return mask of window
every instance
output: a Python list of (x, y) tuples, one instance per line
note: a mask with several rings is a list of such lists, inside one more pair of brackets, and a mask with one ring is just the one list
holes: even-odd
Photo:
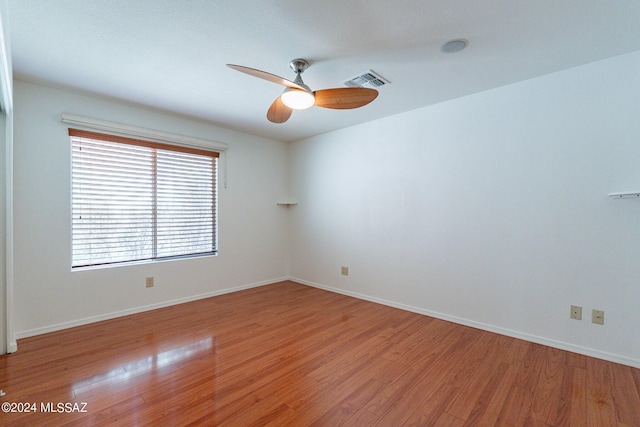
[(215, 254), (217, 250), (217, 152), (158, 143), (73, 129), (69, 129), (72, 148), (72, 268), (136, 261), (165, 259), (178, 257)]

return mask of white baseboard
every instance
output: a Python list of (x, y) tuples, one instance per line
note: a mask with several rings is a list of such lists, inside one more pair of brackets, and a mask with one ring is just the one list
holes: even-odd
[(408, 311), (475, 328), (535, 343), (592, 357), (617, 363), (637, 368), (640, 368), (640, 359), (631, 358), (621, 355), (606, 352), (565, 342), (538, 336), (518, 331), (441, 313), (388, 300), (316, 283), (290, 276), (289, 280), (309, 286), (388, 306)]
[[(101, 315), (84, 318), (33, 329), (18, 332), (14, 335), (16, 340), (33, 336), (97, 322), (124, 316), (166, 307), (234, 292), (276, 283), (283, 281), (290, 280), (286, 277), (252, 283), (187, 297), (144, 306), (136, 307), (120, 311), (107, 313)], [(17, 342), (13, 341), (13, 348), (9, 348), (10, 353), (17, 351)]]

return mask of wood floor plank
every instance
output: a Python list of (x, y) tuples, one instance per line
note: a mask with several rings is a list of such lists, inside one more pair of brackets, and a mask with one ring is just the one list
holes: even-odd
[(445, 411), (448, 405), (458, 395), (459, 391), (457, 387), (444, 381), (434, 392), (429, 394), (427, 398), (420, 400), (414, 411), (400, 418), (402, 423), (388, 425), (424, 426), (432, 426), (436, 425), (438, 421), (443, 422), (443, 415), (452, 415), (446, 419), (460, 420), (456, 417)]
[[(463, 427), (465, 424), (464, 420), (461, 420), (452, 416), (447, 413), (443, 413), (436, 421), (433, 427)], [(476, 426), (481, 427), (481, 424)]]
[(423, 357), (415, 359), (410, 365), (402, 365), (404, 369), (399, 371), (395, 371), (398, 375), (389, 382), (375, 397), (370, 403), (368, 407), (369, 411), (379, 416), (383, 420), (390, 417), (389, 413), (397, 402), (402, 401), (408, 390), (417, 390), (416, 386), (425, 375), (432, 371), (438, 372), (444, 377), (450, 368), (453, 366), (446, 362), (447, 358), (438, 356), (447, 354), (447, 351), (460, 351), (460, 347), (453, 345), (462, 340), (466, 340), (466, 336), (450, 336), (451, 340), (442, 340), (439, 344), (442, 346), (438, 348), (430, 348), (423, 352)]
[(615, 404), (616, 412), (616, 417), (618, 421), (624, 424), (631, 425), (638, 421), (637, 414), (637, 408), (640, 408), (640, 396), (636, 388), (634, 379), (630, 372), (631, 368), (620, 365), (610, 365), (611, 373), (613, 400)]
[(502, 362), (498, 366), (491, 378), (487, 382), (484, 390), (474, 408), (466, 419), (464, 424), (466, 427), (479, 426), (493, 426), (497, 424), (497, 421), (501, 413), (511, 387), (514, 383), (517, 374), (515, 366)]
[(509, 390), (500, 414), (495, 425), (507, 427), (519, 425), (524, 425), (530, 417), (529, 416), (531, 405), (533, 398), (532, 392), (528, 388), (523, 388), (517, 385), (513, 385)]
[(86, 403), (87, 412), (54, 413), (39, 411), (34, 413), (0, 412), (1, 426), (45, 425), (50, 426), (215, 425), (305, 426), (314, 425), (379, 426), (421, 425), (446, 426), (640, 426), (640, 370), (491, 333), (290, 282), (283, 282), (19, 340), (19, 352), (0, 357), (1, 402)]
[(486, 340), (478, 341), (478, 345), (474, 349), (476, 354), (477, 366), (473, 371), (467, 371), (467, 379), (464, 383), (460, 384), (460, 391), (446, 408), (446, 412), (459, 419), (465, 420), (469, 418), (474, 408), (480, 400), (487, 384), (487, 379), (491, 377), (496, 367), (501, 365), (498, 363), (500, 355), (496, 344), (497, 338), (495, 335), (489, 334)]
[(592, 426), (602, 426), (609, 425), (613, 426), (617, 424), (616, 416), (612, 392), (611, 364), (597, 359), (589, 359), (587, 362), (588, 369), (587, 370), (587, 425)]
[(587, 368), (574, 367), (573, 371), (571, 387), (570, 410), (569, 425), (573, 427), (587, 426), (587, 395), (586, 376)]
[(565, 369), (564, 361), (566, 357), (566, 352), (553, 348), (545, 348), (545, 355), (534, 391), (534, 398), (532, 404), (530, 417), (533, 419), (549, 425), (555, 424), (555, 417), (561, 404), (561, 396), (560, 398), (561, 387), (564, 376), (569, 374)]
[[(403, 425), (412, 414), (406, 410), (406, 406), (396, 404), (400, 400), (410, 407), (423, 409), (425, 410), (413, 415), (420, 420), (415, 422), (426, 423), (426, 418), (428, 414), (435, 420), (439, 415), (434, 413), (433, 405), (437, 404), (436, 408), (441, 411), (440, 404), (450, 405), (459, 392), (465, 383), (462, 374), (474, 371), (480, 363), (482, 358), (481, 354), (490, 349), (492, 346), (486, 346), (484, 340), (488, 336), (469, 329), (467, 334), (462, 334), (456, 343), (448, 349), (453, 353), (450, 357), (455, 358), (454, 354), (460, 354), (460, 363), (451, 364), (445, 352), (441, 354), (445, 357), (438, 357), (431, 359), (425, 358), (421, 359), (420, 367), (416, 375), (401, 391), (400, 396), (396, 397), (394, 404), (386, 410), (380, 422), (386, 425)], [(435, 396), (436, 390), (445, 385), (451, 386), (446, 388), (448, 399), (441, 401), (439, 396)]]
[(333, 426), (345, 424), (348, 420), (354, 416), (357, 411), (363, 408), (384, 385), (384, 384), (373, 378), (357, 388), (338, 404), (332, 408), (309, 425), (314, 426)]

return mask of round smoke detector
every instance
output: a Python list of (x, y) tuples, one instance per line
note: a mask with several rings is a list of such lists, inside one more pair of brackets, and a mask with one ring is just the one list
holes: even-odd
[(442, 45), (441, 50), (441, 52), (446, 53), (455, 53), (460, 51), (464, 49), (468, 45), (468, 41), (465, 39), (455, 39), (449, 41)]

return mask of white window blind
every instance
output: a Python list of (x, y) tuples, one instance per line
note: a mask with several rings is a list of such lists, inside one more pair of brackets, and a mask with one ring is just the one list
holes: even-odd
[(73, 129), (69, 129), (72, 148), (72, 268), (186, 256), (213, 254), (217, 253), (217, 152), (158, 143)]

